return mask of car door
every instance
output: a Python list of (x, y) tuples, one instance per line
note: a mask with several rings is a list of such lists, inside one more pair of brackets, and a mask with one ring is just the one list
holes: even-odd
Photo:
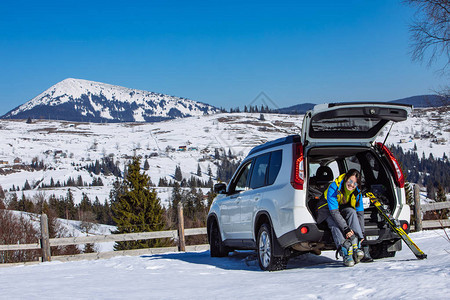
[(270, 158), (270, 153), (266, 153), (253, 159), (253, 165), (251, 169), (251, 175), (249, 179), (249, 189), (246, 191), (241, 193), (240, 208), (240, 222), (236, 226), (236, 233), (238, 237), (244, 240), (249, 240), (253, 238), (253, 218), (255, 213), (256, 213), (258, 202), (262, 197), (263, 192), (261, 188), (265, 186)]
[(397, 122), (406, 120), (408, 115), (412, 109), (412, 105), (380, 103), (333, 103), (316, 105), (312, 110), (307, 112), (303, 121), (302, 132), (303, 143), (308, 142), (309, 147), (319, 144), (348, 144), (369, 146), (376, 138), (386, 124), (390, 121)]
[(251, 160), (243, 163), (230, 182), (227, 193), (228, 197), (221, 199), (218, 205), (220, 212), (220, 225), (222, 226), (222, 230), (225, 239), (237, 239), (238, 237), (237, 231), (240, 225), (241, 220), (240, 211), (240, 203), (245, 192), (249, 190), (249, 177), (252, 164)]

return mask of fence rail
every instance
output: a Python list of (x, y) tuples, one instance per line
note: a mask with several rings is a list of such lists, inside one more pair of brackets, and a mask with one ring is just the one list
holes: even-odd
[(421, 204), (420, 207), (422, 211), (423, 212), (437, 210), (445, 209), (450, 208), (450, 201), (446, 201), (448, 202), (437, 202), (433, 203)]
[(429, 229), (446, 227), (450, 227), (450, 219), (436, 220), (422, 220), (422, 213), (428, 211), (440, 210), (443, 209), (450, 208), (450, 201), (444, 202), (440, 202), (421, 204), (420, 201), (420, 191), (419, 187), (416, 183), (414, 186), (414, 203), (413, 207), (414, 223), (412, 227), (414, 227), (415, 231), (420, 231), (423, 229)]
[[(175, 240), (179, 240), (178, 234), (178, 230), (171, 230), (169, 231), (143, 232), (138, 233), (116, 234), (105, 235), (85, 236), (61, 238), (53, 238), (49, 239), (50, 243), (50, 246), (60, 246), (84, 244), (95, 243), (112, 242), (129, 241), (142, 240), (164, 238), (171, 238)], [(0, 245), (0, 251), (9, 250), (26, 250), (41, 249), (41, 242), (30, 244), (4, 245)], [(188, 236), (206, 234), (207, 232), (206, 227), (202, 228), (184, 229), (184, 235)]]

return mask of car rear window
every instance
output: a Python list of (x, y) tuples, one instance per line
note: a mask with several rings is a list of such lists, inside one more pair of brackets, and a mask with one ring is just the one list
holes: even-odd
[(316, 137), (335, 137), (337, 133), (339, 135), (346, 136), (349, 134), (357, 134), (363, 136), (367, 135), (367, 133), (372, 131), (375, 129), (378, 131), (381, 127), (385, 125), (385, 121), (377, 118), (357, 117), (350, 118), (346, 117), (344, 118), (332, 118), (328, 119), (324, 118), (319, 120), (313, 120), (311, 130), (311, 136)]
[(275, 151), (271, 153), (269, 169), (268, 180), (267, 185), (272, 185), (275, 181), (277, 177), (281, 167), (282, 161), (282, 152), (280, 149), (279, 151)]

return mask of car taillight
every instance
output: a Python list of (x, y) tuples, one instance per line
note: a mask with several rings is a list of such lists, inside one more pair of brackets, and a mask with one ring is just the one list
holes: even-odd
[(309, 230), (308, 231), (308, 227), (304, 226), (303, 226), (300, 228), (300, 232), (303, 234), (307, 234)]
[(304, 161), (303, 152), (303, 147), (301, 143), (296, 143), (294, 144), (293, 145), (293, 164), (291, 176), (291, 185), (295, 188), (293, 189), (303, 190), (304, 178), (304, 168), (303, 159)]
[(402, 229), (407, 233), (409, 233), (410, 229), (409, 224), (407, 221), (401, 220), (400, 223)]
[(396, 185), (403, 189), (405, 182), (405, 181), (403, 173), (398, 162), (395, 158), (391, 152), (386, 146), (381, 143), (377, 143), (377, 144), (381, 149), (383, 152), (389, 159), (390, 164), (394, 172), (394, 178)]

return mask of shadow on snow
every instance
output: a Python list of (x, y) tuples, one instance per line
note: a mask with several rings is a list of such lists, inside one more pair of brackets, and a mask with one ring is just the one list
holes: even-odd
[[(169, 253), (165, 254), (145, 255), (140, 257), (146, 259), (155, 260), (166, 259), (183, 261), (189, 263), (213, 266), (217, 268), (228, 270), (239, 270), (260, 271), (260, 269), (255, 251), (234, 251), (229, 256), (220, 258), (214, 257), (210, 257), (210, 251), (204, 251), (201, 252)], [(309, 268), (307, 269), (316, 268), (322, 269), (327, 268), (334, 268), (342, 266), (342, 260), (337, 260), (324, 256), (319, 256), (307, 253), (291, 258), (287, 266), (287, 269)]]

